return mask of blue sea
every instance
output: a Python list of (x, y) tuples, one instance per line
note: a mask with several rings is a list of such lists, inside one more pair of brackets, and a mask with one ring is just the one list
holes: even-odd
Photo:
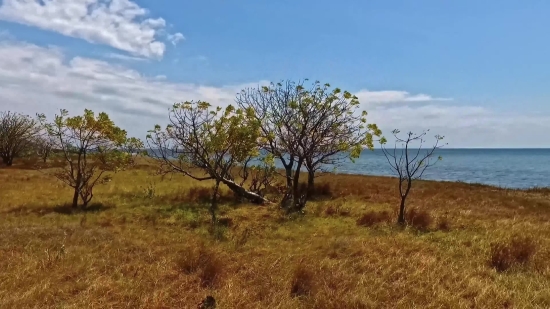
[[(449, 181), (457, 181), (490, 185), (506, 188), (521, 189), (536, 187), (550, 187), (550, 149), (443, 149), (436, 151), (435, 156), (441, 156), (442, 160), (426, 170), (422, 178), (426, 180)], [(353, 162), (347, 161), (342, 163), (334, 170), (329, 166), (325, 167), (326, 170), (337, 173), (372, 175), (381, 176), (396, 176), (395, 172), (390, 167), (381, 149), (375, 149), (374, 151), (364, 150), (360, 157)], [(276, 166), (282, 168), (280, 162), (276, 160)], [(148, 151), (152, 153), (153, 149)]]
[[(440, 149), (435, 154), (442, 156), (442, 161), (438, 161), (434, 166), (427, 169), (422, 178), (427, 180), (460, 181), (470, 183), (478, 183), (508, 188), (550, 187), (550, 149)], [(355, 163), (344, 163), (335, 171), (338, 173), (343, 173), (388, 176), (395, 176), (382, 151), (378, 149), (373, 151), (365, 150)]]

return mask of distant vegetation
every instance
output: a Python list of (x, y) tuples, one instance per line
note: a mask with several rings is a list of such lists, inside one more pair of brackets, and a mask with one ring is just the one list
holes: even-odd
[[(146, 145), (153, 150), (150, 155), (157, 160), (160, 174), (179, 173), (198, 181), (215, 180), (209, 206), (213, 224), (217, 224), (216, 215), (220, 185), (226, 185), (235, 195), (236, 199), (245, 199), (257, 204), (273, 203), (264, 196), (271, 189), (278, 188), (283, 197), (277, 202), (287, 214), (302, 212), (315, 189), (315, 180), (324, 165), (336, 167), (343, 161), (357, 159), (365, 148), (373, 150), (375, 142), (387, 143), (377, 125), (366, 122), (367, 111), (359, 110), (360, 101), (352, 93), (316, 81), (307, 86), (306, 81), (285, 81), (256, 88), (243, 89), (236, 97), (237, 107), (230, 105), (224, 109), (199, 100), (174, 104), (169, 116), (169, 124), (163, 129), (159, 124), (147, 134)], [(79, 198), (84, 209), (92, 199), (94, 186), (111, 180), (110, 172), (116, 172), (134, 163), (134, 153), (143, 150), (144, 143), (136, 138), (128, 138), (125, 131), (114, 124), (106, 113), (95, 114), (90, 110), (85, 110), (83, 115), (70, 117), (68, 111), (62, 109), (51, 123), (43, 114), (38, 114), (38, 120), (22, 115), (7, 112), (0, 114), (0, 154), (5, 165), (11, 166), (15, 157), (39, 157), (44, 165), (36, 164), (37, 169), (43, 170), (49, 157), (55, 155), (59, 164), (49, 174), (74, 189), (72, 207), (79, 207)], [(437, 146), (413, 164), (407, 161), (404, 167), (393, 166), (400, 176), (400, 184), (404, 179), (402, 169), (415, 173), (431, 165), (427, 163)], [(408, 175), (408, 187), (403, 195), (398, 222), (404, 224), (404, 204), (414, 177)], [(279, 160), (284, 168), (283, 183), (277, 183), (278, 172), (274, 166), (275, 160)], [(300, 176), (304, 168), (307, 172), (307, 184), (301, 184)], [(417, 141), (419, 137), (405, 143)]]
[[(426, 144), (428, 131), (417, 134), (392, 131), (393, 148), (377, 126), (367, 121), (367, 112), (359, 109), (359, 99), (345, 90), (309, 81), (286, 81), (244, 90), (236, 95), (236, 104), (221, 108), (202, 101), (187, 101), (172, 105), (167, 126), (157, 125), (148, 132), (145, 141), (130, 136), (104, 113), (96, 114), (89, 109), (77, 117), (62, 109), (52, 120), (39, 113), (36, 118), (11, 112), (0, 112), (0, 157), (5, 168), (0, 169), (0, 216), (7, 218), (0, 223), (0, 268), (9, 270), (0, 274), (0, 307), (76, 307), (189, 308), (202, 300), (202, 308), (272, 308), (475, 307), (485, 308), (550, 307), (550, 233), (550, 206), (547, 189), (509, 190), (456, 183), (425, 182), (421, 178), (425, 170), (436, 164), (443, 137), (436, 135), (433, 144)], [(379, 143), (397, 178), (372, 177), (332, 174), (324, 167), (335, 167), (359, 157), (362, 151), (374, 148)], [(277, 160), (283, 168), (274, 168)]]

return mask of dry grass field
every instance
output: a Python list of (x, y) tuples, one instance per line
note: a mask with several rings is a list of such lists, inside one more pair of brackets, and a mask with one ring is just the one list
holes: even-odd
[(177, 175), (163, 179), (154, 175), (152, 167), (146, 165), (116, 174), (111, 182), (96, 188), (90, 211), (73, 211), (64, 205), (71, 201), (72, 190), (42, 173), (16, 166), (0, 170), (0, 308), (194, 308), (206, 295), (212, 295), (220, 308), (550, 308), (550, 190), (506, 190), (487, 186), (440, 182), (418, 182), (411, 193), (409, 207), (414, 208), (413, 225), (403, 229), (393, 224), (395, 207), (398, 203), (395, 179), (346, 175), (327, 175), (317, 179), (323, 195), (308, 204), (305, 215), (283, 216), (275, 206), (239, 205), (227, 200), (220, 210), (222, 227), (212, 231), (206, 206), (200, 203), (209, 182), (200, 183)]

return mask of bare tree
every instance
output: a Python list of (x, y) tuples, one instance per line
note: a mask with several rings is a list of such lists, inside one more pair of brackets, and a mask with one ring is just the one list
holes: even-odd
[[(380, 136), (381, 132), (375, 125), (366, 123), (366, 112), (358, 113), (359, 101), (357, 97), (346, 91), (335, 88), (331, 90), (329, 84), (322, 84), (316, 80), (307, 90), (303, 81), (296, 82), (287, 81), (267, 86), (246, 89), (237, 95), (236, 102), (240, 107), (253, 109), (261, 128), (260, 148), (279, 160), (284, 167), (287, 186), (287, 192), (281, 204), (289, 211), (302, 211), (314, 185), (315, 173), (325, 165), (335, 166), (347, 159), (358, 157), (364, 147), (373, 148), (373, 136)], [(300, 173), (304, 168), (308, 171), (307, 193), (301, 192), (299, 183)]]
[[(434, 165), (438, 161), (442, 159), (441, 156), (434, 158), (435, 151), (445, 146), (440, 144), (444, 137), (439, 135), (435, 135), (435, 144), (428, 148), (422, 150), (428, 130), (420, 134), (415, 134), (411, 132), (407, 133), (406, 137), (402, 138), (397, 135), (401, 132), (397, 129), (391, 132), (395, 139), (395, 143), (393, 149), (388, 149), (385, 145), (386, 141), (384, 138), (381, 142), (381, 146), (384, 154), (391, 168), (396, 172), (399, 181), (400, 205), (398, 217), (398, 223), (404, 226), (405, 222), (406, 199), (409, 195), (411, 189), (414, 181), (420, 179), (428, 168)], [(402, 148), (397, 148), (399, 144)], [(419, 145), (414, 146), (415, 142)]]
[(5, 165), (10, 166), (13, 164), (13, 159), (22, 155), (29, 150), (35, 137), (39, 130), (37, 126), (38, 122), (29, 116), (10, 112), (9, 111), (0, 113), (0, 156)]
[(49, 158), (56, 145), (56, 140), (48, 134), (44, 133), (45, 134), (40, 134), (35, 138), (34, 143), (34, 148), (36, 152), (37, 155), (42, 159), (43, 163), (46, 163), (48, 158)]

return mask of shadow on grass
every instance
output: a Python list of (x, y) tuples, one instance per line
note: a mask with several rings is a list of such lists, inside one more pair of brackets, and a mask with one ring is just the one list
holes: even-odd
[(74, 209), (71, 204), (66, 204), (50, 207), (52, 206), (22, 206), (10, 209), (5, 213), (20, 214), (33, 214), (46, 215), (52, 213), (54, 213), (66, 215), (70, 215), (86, 213), (92, 213), (105, 211), (114, 208), (114, 206), (101, 203), (93, 203), (84, 208), (79, 207)]

